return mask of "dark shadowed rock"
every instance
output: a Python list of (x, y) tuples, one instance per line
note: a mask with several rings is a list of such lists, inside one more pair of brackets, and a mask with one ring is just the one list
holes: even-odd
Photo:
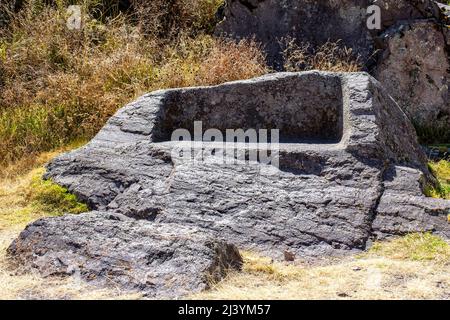
[[(307, 42), (316, 48), (329, 40), (334, 42), (340, 40), (341, 44), (352, 49), (365, 65), (397, 101), (402, 109), (420, 126), (428, 128), (440, 127), (450, 129), (449, 47), (449, 7), (430, 0), (340, 0), (336, 1), (322, 0), (227, 0), (223, 20), (216, 29), (217, 35), (224, 35), (238, 39), (253, 37), (264, 45), (268, 58), (268, 62), (278, 70), (283, 70), (282, 48), (279, 41), (283, 38), (293, 38), (300, 42)], [(371, 30), (367, 27), (368, 14), (367, 8), (375, 3), (381, 10), (381, 29)]]
[(11, 15), (18, 12), (22, 7), (24, 2), (23, 0), (2, 0), (2, 2), (0, 2), (0, 28), (7, 26), (11, 18)]
[(231, 269), (240, 269), (243, 260), (235, 247), (224, 242), (217, 241), (195, 228), (162, 224), (156, 224), (146, 221), (131, 219), (121, 215), (104, 212), (93, 212), (77, 216), (69, 215), (64, 217), (39, 220), (27, 227), (9, 248), (8, 252), (15, 257), (19, 262), (39, 271), (43, 276), (60, 275), (72, 275), (99, 285), (107, 285), (129, 290), (145, 292), (149, 298), (174, 298), (206, 289), (212, 281), (218, 281)]
[[(161, 230), (185, 238), (186, 229), (193, 228), (242, 249), (253, 250), (283, 259), (286, 251), (297, 258), (362, 251), (373, 238), (404, 234), (409, 231), (430, 231), (450, 237), (450, 226), (447, 221), (450, 202), (425, 198), (422, 191), (423, 184), (432, 179), (427, 169), (425, 156), (418, 144), (414, 129), (406, 116), (375, 79), (364, 73), (344, 74), (317, 72), (273, 74), (259, 78), (216, 86), (159, 91), (146, 95), (120, 110), (87, 146), (53, 159), (45, 176), (66, 187), (99, 212), (73, 217), (41, 220), (24, 232), (9, 251), (26, 266), (35, 266), (39, 260), (42, 273), (55, 261), (54, 254), (83, 260), (86, 274), (98, 274), (101, 268), (109, 269), (110, 259), (100, 268), (94, 255), (87, 254), (85, 245), (71, 245), (85, 232), (90, 247), (116, 259), (136, 256), (135, 269), (150, 258), (157, 270), (172, 270), (196, 284), (200, 283), (200, 271), (206, 270), (216, 259), (200, 240), (193, 240), (192, 255), (209, 253), (209, 259), (165, 260), (164, 268), (158, 269), (159, 259), (152, 258), (151, 243), (160, 243), (152, 234)], [(245, 161), (237, 155), (256, 148), (253, 144), (237, 146), (239, 153), (225, 163), (220, 156), (225, 145), (215, 142), (198, 147), (194, 152), (196, 160), (179, 157), (178, 148), (191, 145), (192, 141), (177, 142), (170, 139), (174, 129), (183, 128), (193, 132), (194, 121), (203, 121), (203, 130), (216, 128), (222, 133), (225, 129), (280, 128), (279, 169), (257, 161)], [(168, 243), (158, 244), (161, 255), (178, 248), (182, 250), (185, 243), (174, 235), (174, 247)], [(51, 233), (62, 230), (55, 234), (51, 243), (37, 235)], [(111, 220), (111, 214), (128, 216), (129, 220)], [(132, 270), (125, 274), (141, 277)], [(168, 293), (162, 284), (155, 286)], [(196, 289), (202, 285), (188, 285)], [(85, 229), (80, 232), (80, 223)]]

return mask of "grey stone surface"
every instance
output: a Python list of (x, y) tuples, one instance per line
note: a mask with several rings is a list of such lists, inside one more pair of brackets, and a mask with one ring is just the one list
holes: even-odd
[[(283, 37), (293, 38), (300, 42), (306, 42), (317, 48), (329, 40), (334, 41), (341, 40), (341, 44), (352, 49), (368, 69), (383, 85), (397, 101), (402, 109), (419, 125), (430, 128), (438, 126), (450, 129), (449, 47), (448, 7), (431, 0), (340, 0), (336, 1), (320, 0), (227, 0), (222, 21), (216, 29), (216, 34), (225, 35), (239, 39), (253, 37), (263, 44), (268, 56), (268, 62), (278, 70), (283, 69), (280, 41)], [(369, 30), (366, 24), (368, 16), (367, 8), (374, 3), (381, 8), (381, 30)]]
[(450, 75), (448, 71), (450, 67), (446, 40), (444, 35), (434, 22), (426, 21), (417, 21), (409, 23), (400, 23), (388, 29), (382, 36), (386, 48), (382, 58), (374, 71), (375, 75), (391, 93), (393, 97), (415, 122), (432, 127), (446, 127), (450, 131), (450, 92), (449, 87)]
[[(175, 233), (186, 228), (195, 228), (222, 242), (234, 244), (239, 249), (252, 250), (282, 259), (286, 252), (298, 258), (347, 253), (363, 250), (373, 239), (403, 234), (408, 231), (430, 231), (450, 237), (450, 226), (447, 222), (450, 202), (428, 199), (422, 194), (422, 184), (432, 180), (427, 168), (425, 156), (417, 142), (414, 130), (407, 117), (376, 80), (365, 73), (344, 74), (319, 72), (273, 74), (251, 80), (228, 83), (219, 86), (158, 91), (144, 96), (120, 110), (88, 145), (54, 159), (49, 165), (45, 176), (66, 187), (98, 212), (79, 217), (42, 220), (23, 233), (9, 251), (27, 266), (34, 266), (44, 273), (55, 252), (63, 256), (67, 252), (86, 262), (87, 272), (98, 273), (97, 267), (89, 267), (91, 258), (84, 249), (69, 244), (90, 235), (90, 246), (116, 254), (116, 234), (127, 234), (128, 224), (164, 230)], [(173, 150), (190, 142), (171, 142), (169, 133), (180, 125), (192, 131), (193, 121), (204, 120), (204, 130), (215, 127), (222, 129), (281, 127), (280, 137), (287, 139), (280, 144), (279, 169), (256, 161), (248, 162), (237, 159), (235, 164), (223, 164), (219, 157), (222, 146), (216, 142), (204, 147), (216, 149), (216, 153), (203, 152), (204, 162), (178, 158)], [(134, 232), (131, 241), (119, 250), (133, 256), (137, 244), (155, 241), (151, 235)], [(50, 246), (38, 266), (35, 262), (40, 248), (48, 247), (44, 236), (59, 228), (66, 232), (53, 235), (54, 247)], [(114, 226), (113, 230), (100, 228), (101, 237), (96, 238), (97, 227), (80, 233), (76, 226), (90, 220), (99, 225)], [(112, 214), (127, 216), (132, 222), (115, 222), (108, 217)], [(183, 267), (173, 260), (168, 260), (166, 266), (184, 274)], [(203, 265), (186, 275), (198, 278), (197, 270), (204, 270)], [(19, 250), (13, 249), (22, 243), (34, 243)], [(328, 124), (331, 134), (322, 128), (324, 122)], [(196, 149), (197, 157), (205, 148)], [(163, 245), (162, 253), (171, 248)], [(304, 120), (311, 124), (303, 128)], [(103, 267), (108, 268), (108, 260)]]
[(441, 199), (424, 198), (421, 189), (424, 179), (423, 174), (418, 170), (406, 167), (399, 166), (391, 168), (385, 172), (384, 185), (384, 191), (377, 209), (377, 214), (372, 226), (374, 234), (379, 239), (383, 239), (392, 235), (403, 235), (414, 232), (420, 232), (427, 230), (446, 238), (450, 238), (450, 232), (449, 223), (444, 222), (443, 219), (450, 214), (449, 205), (449, 201)]
[(333, 41), (342, 40), (343, 44), (351, 47), (366, 60), (370, 56), (374, 46), (365, 20), (366, 14), (365, 10), (368, 6), (370, 1), (366, 0), (341, 0), (337, 1), (319, 0), (287, 0), (282, 1), (274, 0), (227, 0), (224, 12), (224, 20), (216, 27), (216, 34), (221, 35), (226, 35), (238, 38), (246, 38), (253, 37), (264, 45), (268, 56), (268, 61), (278, 69), (282, 67), (282, 58), (280, 54), (281, 48), (279, 42), (283, 37), (291, 37), (316, 45), (321, 45), (329, 39)]
[(229, 269), (240, 269), (243, 260), (234, 246), (214, 239), (198, 229), (180, 226), (176, 228), (165, 224), (156, 224), (146, 221), (131, 219), (119, 214), (113, 214), (105, 212), (92, 212), (78, 216), (70, 215), (59, 218), (41, 219), (28, 226), (9, 248), (8, 252), (17, 258), (17, 262), (27, 264), (40, 271), (44, 276), (61, 275), (71, 275), (98, 285), (117, 287), (127, 290), (145, 292), (148, 298), (175, 298), (203, 290), (209, 287), (210, 283), (220, 280)]
[[(377, 46), (376, 39), (382, 32), (400, 21), (408, 21), (433, 18), (442, 20), (442, 13), (435, 1), (427, 0), (341, 0), (334, 1), (324, 0), (227, 0), (223, 15), (223, 19), (216, 29), (217, 34), (224, 34), (239, 38), (246, 38), (255, 36), (258, 41), (266, 45), (266, 50), (269, 56), (269, 62), (279, 66), (282, 62), (279, 40), (283, 37), (289, 36), (310, 43), (314, 46), (320, 45), (329, 40), (334, 41), (341, 40), (344, 45), (352, 48), (365, 62), (369, 60)], [(374, 4), (379, 6), (381, 10), (381, 30), (368, 30), (367, 25), (367, 8)]]

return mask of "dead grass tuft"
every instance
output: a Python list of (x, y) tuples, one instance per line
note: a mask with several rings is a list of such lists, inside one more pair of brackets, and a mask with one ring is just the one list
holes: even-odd
[(357, 72), (362, 70), (363, 65), (358, 56), (354, 54), (352, 49), (342, 45), (341, 41), (333, 42), (329, 41), (322, 45), (316, 48), (307, 43), (299, 43), (295, 38), (285, 38), (280, 41), (283, 51), (284, 67), (286, 71), (294, 72), (298, 71), (317, 70), (335, 72)]
[(192, 34), (196, 34), (200, 31), (212, 31), (216, 21), (216, 14), (219, 8), (224, 2), (224, 0), (154, 0), (150, 1), (146, 0), (132, 0), (133, 6), (135, 10), (136, 20), (138, 21), (140, 29), (144, 34), (168, 39), (175, 37), (180, 30), (186, 30)]

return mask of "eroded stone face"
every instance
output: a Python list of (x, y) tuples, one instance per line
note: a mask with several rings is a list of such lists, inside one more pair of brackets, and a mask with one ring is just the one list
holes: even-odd
[[(431, 0), (333, 0), (286, 0), (282, 1), (272, 0), (226, 0), (222, 21), (215, 30), (218, 35), (225, 35), (237, 38), (245, 38), (254, 37), (265, 46), (269, 62), (276, 67), (282, 68), (282, 61), (280, 41), (283, 37), (291, 37), (299, 41), (309, 43), (316, 48), (329, 40), (334, 42), (341, 41), (343, 45), (353, 49), (363, 62), (370, 62), (375, 50), (379, 49), (377, 38), (386, 30), (401, 21), (405, 23), (420, 20), (434, 19), (433, 23), (444, 22), (445, 18), (437, 3)], [(374, 4), (380, 8), (380, 29), (369, 29), (366, 22), (370, 16), (367, 9)]]
[(119, 287), (128, 290), (145, 292), (148, 298), (174, 298), (201, 291), (209, 287), (212, 281), (218, 281), (230, 270), (239, 270), (242, 264), (242, 259), (235, 246), (215, 240), (196, 228), (178, 226), (176, 229), (164, 224), (153, 224), (147, 221), (131, 219), (121, 215), (104, 212), (93, 212), (77, 216), (73, 215), (57, 218), (39, 220), (27, 227), (8, 250), (20, 263), (31, 264), (45, 276), (71, 275), (83, 280), (103, 286)]
[(412, 119), (418, 123), (436, 126), (444, 126), (450, 128), (450, 101), (449, 76), (447, 72), (450, 68), (444, 35), (436, 24), (426, 21), (419, 21), (411, 24), (400, 24), (385, 32), (384, 37), (387, 47), (383, 58), (377, 67), (375, 73), (376, 77), (388, 88), (393, 97)]
[[(186, 236), (184, 230), (194, 229), (216, 242), (281, 258), (287, 250), (298, 258), (340, 254), (364, 250), (370, 240), (403, 234), (409, 231), (429, 231), (449, 237), (450, 229), (447, 219), (450, 202), (424, 198), (421, 185), (429, 178), (425, 157), (419, 146), (411, 122), (375, 79), (364, 73), (344, 74), (317, 72), (274, 74), (246, 81), (235, 82), (213, 87), (166, 90), (146, 95), (120, 110), (91, 142), (82, 148), (58, 157), (49, 164), (46, 177), (66, 187), (98, 211), (81, 216), (43, 219), (28, 227), (14, 243), (8, 251), (24, 265), (42, 272), (70, 273), (66, 267), (54, 263), (56, 257), (70, 257), (68, 264), (83, 265), (85, 274), (99, 275), (113, 260), (136, 257), (135, 268), (111, 273), (112, 277), (141, 276), (135, 272), (144, 261), (151, 261), (156, 284), (169, 274), (163, 270), (168, 269), (195, 284), (182, 288), (204, 288), (201, 275), (216, 258), (202, 244), (202, 238)], [(266, 120), (277, 113), (297, 139), (279, 144), (279, 169), (257, 161), (236, 160), (232, 163), (218, 162), (218, 153), (205, 154), (203, 161), (180, 159), (171, 152), (181, 143), (161, 138), (180, 125), (190, 128), (195, 120), (205, 120), (204, 130), (216, 124), (219, 128), (276, 124)], [(336, 141), (321, 140), (313, 142), (304, 140), (297, 116), (305, 116), (318, 124), (325, 119), (314, 119), (313, 106), (342, 120), (342, 137)], [(184, 293), (168, 291), (163, 285), (143, 286), (150, 296), (179, 295)], [(174, 256), (187, 250), (205, 259), (159, 259), (159, 255), (172, 251)], [(173, 241), (164, 241), (165, 237), (153, 236), (153, 229), (157, 236), (162, 229)], [(150, 250), (151, 243), (160, 243), (162, 248), (158, 253)], [(224, 263), (235, 263), (235, 258), (221, 258)], [(191, 240), (196, 246), (192, 249), (185, 249)], [(283, 103), (288, 117), (283, 119)], [(110, 216), (121, 217), (116, 223)]]

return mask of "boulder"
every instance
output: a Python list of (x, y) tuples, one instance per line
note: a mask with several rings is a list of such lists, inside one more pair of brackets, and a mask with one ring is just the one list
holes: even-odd
[(283, 59), (281, 53), (282, 49), (279, 41), (285, 37), (291, 37), (315, 46), (321, 45), (329, 40), (333, 41), (342, 40), (343, 45), (353, 48), (364, 60), (368, 60), (374, 48), (370, 33), (366, 26), (366, 9), (371, 1), (365, 0), (341, 0), (337, 1), (319, 0), (290, 0), (286, 1), (270, 0), (227, 0), (223, 12), (223, 19), (216, 28), (216, 35), (226, 35), (240, 39), (253, 37), (265, 47), (269, 63), (278, 70), (283, 70)]
[[(269, 63), (277, 70), (283, 70), (282, 46), (279, 41), (283, 38), (293, 38), (300, 42), (310, 43), (315, 48), (329, 41), (340, 41), (341, 45), (351, 48), (364, 64), (366, 69), (372, 73), (398, 102), (400, 106), (418, 126), (426, 128), (440, 127), (442, 131), (450, 132), (449, 75), (449, 7), (432, 0), (342, 0), (335, 1), (321, 0), (290, 0), (286, 1), (270, 0), (227, 0), (223, 12), (223, 19), (216, 29), (216, 34), (240, 39), (253, 37), (264, 45)], [(379, 6), (381, 13), (380, 29), (369, 30), (367, 26), (368, 17), (367, 8), (374, 4)], [(442, 142), (450, 137), (446, 136), (436, 138)]]
[[(221, 260), (230, 265), (240, 265), (238, 255), (233, 246), (245, 250), (253, 250), (283, 260), (287, 251), (290, 257), (304, 258), (357, 252), (365, 249), (373, 240), (418, 231), (429, 231), (450, 238), (450, 225), (447, 221), (450, 201), (425, 198), (422, 191), (424, 184), (432, 182), (426, 163), (426, 158), (418, 143), (413, 127), (407, 117), (377, 81), (366, 73), (349, 73), (305, 72), (273, 74), (250, 80), (228, 83), (219, 86), (165, 90), (147, 94), (119, 111), (90, 143), (79, 149), (57, 157), (48, 165), (45, 177), (67, 188), (97, 211), (78, 216), (42, 219), (28, 227), (9, 249), (10, 254), (25, 266), (37, 268), (42, 273), (67, 273), (67, 265), (75, 264), (87, 278), (107, 271), (108, 277), (125, 288), (148, 288), (134, 270), (152, 271), (155, 285), (148, 290), (155, 296), (177, 296), (188, 290), (205, 288), (204, 273)], [(261, 151), (260, 146), (250, 143), (201, 142), (193, 136), (185, 141), (171, 141), (174, 130), (183, 128), (194, 134), (195, 121), (202, 121), (203, 130), (215, 128), (219, 134), (231, 129), (279, 129), (278, 161), (271, 163), (246, 157), (253, 150)], [(162, 279), (171, 276), (185, 279), (186, 285), (178, 289), (166, 288)], [(222, 243), (216, 252), (206, 245), (202, 233)], [(225, 156), (223, 150), (231, 146), (237, 151)], [(128, 270), (117, 262), (124, 260), (133, 267)]]
[(212, 283), (219, 280), (230, 270), (239, 269), (242, 264), (242, 259), (235, 246), (215, 240), (198, 229), (168, 224), (155, 224), (147, 221), (131, 219), (119, 214), (113, 214), (106, 212), (92, 212), (76, 216), (68, 215), (63, 217), (38, 220), (27, 227), (8, 249), (8, 253), (14, 256), (19, 263), (39, 272), (44, 276), (59, 276), (70, 275), (100, 286), (110, 286), (126, 290), (143, 292), (148, 298), (175, 298), (204, 290)]
[(415, 123), (424, 126), (439, 128), (439, 127), (448, 128), (448, 133), (442, 140), (450, 139), (450, 93), (449, 86), (450, 76), (449, 72), (450, 68), (446, 40), (438, 26), (433, 22), (420, 20), (412, 23), (400, 23), (388, 29), (382, 36), (386, 48), (380, 61), (374, 71), (376, 78), (380, 80), (403, 109)]
[[(334, 41), (341, 40), (343, 45), (351, 48), (367, 64), (377, 48), (377, 37), (384, 31), (400, 21), (411, 21), (429, 19), (435, 19), (436, 23), (444, 18), (442, 11), (434, 0), (340, 0), (336, 1), (320, 0), (289, 0), (285, 1), (269, 0), (227, 0), (222, 14), (223, 18), (216, 28), (216, 34), (242, 38), (254, 37), (265, 46), (268, 56), (269, 63), (279, 69), (283, 66), (280, 41), (283, 37), (291, 37), (303, 42), (307, 42), (316, 47), (321, 45), (329, 40)], [(381, 11), (381, 28), (377, 30), (368, 30), (367, 21), (370, 15), (367, 10), (370, 5), (378, 5)]]
[(446, 223), (442, 219), (450, 214), (449, 205), (450, 201), (442, 199), (424, 198), (420, 187), (423, 182), (423, 176), (420, 171), (406, 167), (398, 166), (389, 169), (385, 172), (384, 183), (384, 191), (377, 208), (377, 213), (372, 226), (372, 231), (376, 239), (383, 239), (388, 238), (391, 234), (403, 235), (414, 232), (423, 232), (424, 229), (432, 232), (436, 232), (447, 238), (450, 236), (449, 229), (450, 222)]

